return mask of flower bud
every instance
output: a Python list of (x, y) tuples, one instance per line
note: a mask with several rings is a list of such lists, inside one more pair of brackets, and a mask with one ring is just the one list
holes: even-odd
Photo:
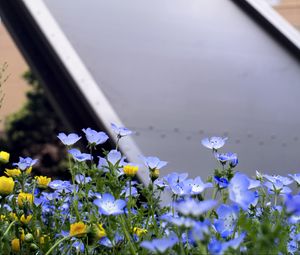
[(31, 233), (27, 233), (25, 236), (25, 240), (24, 238), (25, 242), (29, 243), (33, 241), (34, 239), (33, 235)]
[(9, 162), (10, 154), (9, 153), (4, 151), (0, 151), (0, 162), (6, 164), (4, 163), (8, 163)]
[(5, 196), (6, 196), (12, 193), (15, 185), (14, 180), (10, 177), (1, 176), (0, 179), (0, 195)]
[(11, 247), (13, 252), (19, 252), (20, 250), (20, 240), (18, 238), (14, 238), (11, 242)]

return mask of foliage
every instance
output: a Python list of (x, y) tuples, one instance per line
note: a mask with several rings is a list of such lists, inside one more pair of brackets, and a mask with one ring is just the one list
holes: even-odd
[(11, 115), (6, 119), (5, 124), (4, 137), (1, 137), (0, 142), (1, 148), (7, 151), (14, 152), (13, 159), (17, 160), (16, 155), (29, 155), (39, 158), (39, 172), (48, 175), (58, 175), (62, 176), (66, 174), (63, 160), (66, 154), (65, 150), (58, 142), (55, 135), (58, 131), (65, 128), (45, 96), (44, 90), (43, 89), (33, 74), (29, 71), (24, 74), (24, 78), (32, 88), (27, 94), (28, 100), (21, 110), (16, 113)]
[[(0, 177), (1, 206), (0, 211), (0, 251), (5, 254), (174, 254), (299, 254), (299, 243), (300, 195), (294, 195), (290, 187), (293, 183), (300, 187), (300, 174), (285, 176), (266, 175), (256, 172), (255, 180), (235, 170), (238, 163), (237, 154), (231, 153), (220, 154), (218, 150), (224, 146), (226, 139), (218, 137), (203, 139), (202, 144), (211, 150), (219, 165), (207, 182), (203, 182), (201, 178), (189, 179), (187, 173), (172, 173), (160, 178), (160, 171), (168, 163), (156, 157), (140, 157), (148, 171), (148, 182), (143, 184), (136, 181), (134, 176), (141, 171), (141, 166), (131, 162), (126, 162), (125, 158), (118, 149), (118, 144), (126, 136), (133, 133), (129, 130), (113, 125), (113, 130), (116, 134), (117, 145), (115, 150), (103, 151), (96, 164), (91, 154), (98, 147), (105, 143), (108, 137), (104, 132), (98, 132), (89, 128), (83, 130), (88, 143), (88, 152), (82, 152), (73, 145), (83, 138), (76, 134), (59, 133), (58, 138), (68, 149), (69, 169), (72, 181), (53, 180), (43, 176), (32, 176), (31, 168), (36, 167), (37, 161), (30, 158), (20, 158), (19, 162), (12, 165), (18, 169), (5, 171), (7, 176)], [(169, 192), (169, 202), (161, 204), (161, 196), (163, 192)], [(3, 153), (3, 165), (9, 157)]]

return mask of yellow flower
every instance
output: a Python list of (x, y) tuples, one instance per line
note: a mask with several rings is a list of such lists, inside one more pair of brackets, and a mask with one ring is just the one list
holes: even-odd
[(138, 236), (139, 236), (143, 235), (147, 233), (147, 230), (145, 229), (134, 227), (133, 229), (133, 233), (137, 235)]
[(9, 215), (12, 221), (15, 220), (19, 219), (18, 218), (16, 214), (12, 212), (11, 211)]
[(19, 236), (22, 242), (23, 241), (25, 240), (25, 234), (24, 229), (20, 228), (19, 231)]
[(39, 242), (41, 245), (45, 244), (48, 240), (49, 242), (49, 236), (48, 235), (44, 235), (40, 237)]
[(24, 214), (23, 214), (20, 219), (20, 221), (24, 224), (28, 224), (32, 218), (32, 215), (25, 216)]
[(105, 229), (104, 229), (102, 224), (98, 224), (96, 225), (95, 226), (95, 232), (98, 239), (102, 239), (101, 238), (106, 236), (106, 232)]
[(0, 162), (3, 163), (8, 163), (9, 162), (10, 154), (9, 153), (4, 151), (0, 151)]
[(33, 195), (30, 193), (25, 193), (21, 192), (20, 194), (19, 192), (18, 199), (18, 205), (21, 207), (23, 207), (24, 203), (27, 203), (32, 204), (33, 202)]
[(70, 225), (70, 236), (82, 237), (83, 236), (87, 233), (87, 227), (84, 223), (80, 221), (81, 222), (74, 223)]
[(26, 174), (30, 174), (32, 170), (32, 167), (28, 167), (30, 168), (27, 168), (25, 172)]
[(51, 182), (51, 178), (44, 176), (36, 176), (35, 179), (37, 180), (37, 184), (39, 188), (44, 189), (46, 189), (47, 188), (49, 183)]
[(125, 165), (123, 168), (124, 173), (129, 176), (135, 176), (138, 170), (138, 166), (132, 165)]
[(12, 251), (15, 252), (19, 252), (20, 250), (20, 240), (18, 238), (14, 238), (11, 242)]
[(16, 168), (14, 169), (5, 169), (5, 174), (10, 177), (15, 177), (20, 175), (21, 173), (22, 172), (18, 169)]
[(1, 214), (0, 217), (1, 222), (2, 220), (6, 220), (6, 216)]
[(14, 188), (15, 182), (14, 184), (14, 180), (10, 177), (1, 176), (0, 179), (0, 194), (3, 195), (7, 195), (11, 194)]

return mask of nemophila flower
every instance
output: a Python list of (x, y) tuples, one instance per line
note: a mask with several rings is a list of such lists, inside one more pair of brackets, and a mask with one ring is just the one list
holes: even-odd
[(70, 146), (74, 144), (79, 140), (81, 139), (81, 136), (76, 135), (78, 134), (72, 133), (68, 135), (67, 135), (64, 133), (59, 133), (59, 135), (57, 136), (64, 145)]
[(196, 221), (190, 218), (177, 216), (173, 216), (172, 214), (165, 214), (167, 215), (163, 215), (159, 218), (162, 220), (168, 222), (177, 226), (183, 226), (188, 228), (193, 227), (196, 223)]
[(115, 165), (121, 161), (122, 157), (121, 151), (120, 153), (118, 150), (111, 150), (107, 155), (106, 157), (108, 162), (112, 164), (113, 165)]
[(86, 136), (87, 141), (88, 139), (89, 144), (93, 145), (97, 145), (105, 143), (109, 138), (106, 134), (107, 133), (102, 132), (98, 132), (90, 128), (86, 128), (88, 129), (82, 129)]
[(5, 169), (4, 173), (8, 176), (11, 177), (16, 177), (20, 175), (21, 174), (21, 170), (16, 168), (14, 169)]
[(154, 181), (154, 185), (159, 188), (162, 189), (163, 189), (168, 186), (168, 184), (165, 179), (161, 178), (163, 179), (157, 179)]
[(300, 194), (297, 195), (287, 194), (284, 199), (285, 203), (286, 212), (291, 215), (298, 216), (300, 216)]
[(113, 123), (111, 123), (111, 127), (113, 131), (119, 138), (133, 134), (133, 131), (132, 131), (125, 127), (119, 127)]
[(64, 192), (67, 193), (72, 192), (73, 188), (73, 186), (69, 181), (53, 180), (55, 181), (51, 181), (48, 186), (51, 188), (60, 192)]
[(106, 172), (109, 170), (107, 169), (109, 166), (107, 160), (105, 158), (98, 156), (98, 163), (97, 168), (100, 170), (102, 170)]
[(234, 231), (236, 223), (238, 217), (239, 209), (237, 205), (230, 206), (223, 204), (217, 209), (217, 211), (218, 219), (215, 220), (214, 225), (215, 228), (220, 235), (224, 238), (226, 238), (232, 235)]
[(23, 207), (23, 206), (25, 203), (32, 204), (34, 199), (33, 195), (30, 193), (26, 193), (22, 192), (18, 194), (18, 196), (17, 201), (19, 206), (22, 207)]
[(87, 234), (87, 225), (80, 221), (81, 222), (77, 222), (70, 225), (70, 231), (69, 235), (71, 236), (82, 237), (86, 234)]
[(190, 215), (195, 216), (199, 216), (204, 213), (210, 210), (216, 206), (218, 202), (214, 200), (208, 200), (197, 202), (196, 200), (189, 198), (189, 199), (178, 202), (174, 204), (174, 208), (180, 213), (187, 216)]
[(142, 157), (144, 156), (140, 157), (143, 159), (145, 166), (151, 170), (160, 169), (167, 165), (167, 162), (166, 161), (162, 161), (157, 157), (148, 156), (150, 157)]
[(192, 242), (197, 243), (197, 241), (202, 240), (205, 238), (205, 235), (208, 235), (210, 231), (211, 222), (207, 219), (206, 218), (203, 222), (197, 221), (199, 222), (196, 222), (192, 229), (189, 232), (189, 238)]
[(225, 141), (229, 138), (225, 137), (227, 138), (217, 137), (209, 137), (211, 138), (206, 138), (202, 139), (201, 144), (202, 142), (202, 145), (208, 148), (213, 150), (217, 150), (224, 146), (225, 145)]
[(270, 194), (288, 194), (292, 192), (292, 191), (289, 187), (285, 186), (284, 185), (281, 181), (277, 180), (273, 181), (275, 182), (271, 182), (269, 181), (264, 183), (265, 186), (267, 187)]
[(225, 164), (226, 162), (230, 162), (232, 166), (236, 166), (238, 162), (237, 154), (235, 153), (230, 152), (228, 153), (216, 153), (214, 154), (216, 158), (221, 164)]
[(287, 177), (278, 175), (264, 175), (262, 176), (271, 182), (274, 183), (278, 181), (282, 183), (282, 184), (286, 186), (287, 185), (291, 184), (293, 181), (293, 180)]
[(121, 195), (125, 195), (126, 198), (130, 196), (135, 197), (139, 195), (136, 187), (132, 186), (131, 189), (128, 184), (127, 184), (121, 192)]
[(100, 199), (98, 199), (94, 200), (94, 204), (99, 208), (99, 213), (105, 215), (114, 215), (123, 214), (124, 212), (124, 207), (126, 206), (126, 202), (123, 200), (119, 199), (115, 200), (114, 196), (108, 193), (104, 193)]
[(80, 150), (76, 149), (71, 149), (67, 151), (73, 156), (73, 158), (77, 161), (82, 162), (88, 160), (92, 160), (92, 155), (90, 154), (85, 153), (81, 153)]
[(81, 174), (77, 174), (75, 177), (75, 181), (79, 184), (84, 184), (88, 183), (92, 181), (92, 178), (91, 177), (87, 177)]
[(130, 164), (128, 164), (124, 166), (123, 169), (124, 174), (131, 177), (135, 176), (138, 171), (138, 166), (136, 165)]
[(98, 243), (101, 245), (111, 248), (118, 245), (124, 241), (124, 237), (117, 232), (112, 240), (108, 239), (110, 238), (105, 237), (100, 239)]
[(228, 180), (226, 178), (222, 177), (215, 176), (214, 179), (216, 183), (220, 189), (227, 188), (229, 184)]
[(145, 241), (141, 242), (140, 246), (152, 252), (157, 253), (162, 253), (166, 252), (166, 250), (174, 246), (178, 241), (178, 237), (174, 234), (173, 234), (168, 237), (160, 239), (154, 239), (151, 241)]
[(188, 175), (188, 173), (180, 173), (175, 172), (171, 173), (164, 177), (164, 181), (165, 179), (166, 181), (169, 185), (173, 185), (177, 183), (181, 182), (187, 179)]
[(213, 186), (213, 184), (209, 182), (208, 183), (204, 183), (201, 178), (202, 177), (197, 177), (193, 180), (191, 180), (188, 182), (191, 188), (191, 194), (195, 195), (198, 194), (202, 193), (205, 189), (210, 188), (214, 187)]
[(300, 174), (298, 173), (296, 174), (289, 174), (289, 176), (298, 184), (296, 185), (300, 185)]
[(0, 162), (4, 164), (8, 163), (9, 162), (10, 154), (9, 153), (4, 151), (0, 151)]
[(51, 181), (51, 178), (46, 176), (37, 176), (35, 177), (37, 184), (37, 186), (42, 189), (46, 189)]
[(23, 171), (30, 168), (31, 167), (35, 164), (36, 164), (38, 160), (37, 159), (33, 159), (29, 157), (24, 158), (20, 157), (19, 158), (19, 162), (17, 163), (13, 163), (14, 166), (18, 166), (19, 169)]
[(190, 186), (188, 181), (182, 181), (180, 182), (171, 182), (173, 183), (169, 184), (169, 187), (167, 188), (171, 189), (172, 193), (178, 196), (183, 196), (192, 194), (191, 193), (192, 187)]
[(240, 173), (236, 173), (234, 177), (232, 178), (228, 187), (229, 191), (229, 196), (230, 200), (236, 203), (245, 210), (247, 210), (250, 205), (255, 202), (257, 198), (255, 193), (249, 190), (250, 181), (246, 175)]
[(12, 193), (15, 185), (15, 183), (13, 179), (14, 178), (2, 176), (0, 178), (0, 195), (5, 196), (6, 196)]

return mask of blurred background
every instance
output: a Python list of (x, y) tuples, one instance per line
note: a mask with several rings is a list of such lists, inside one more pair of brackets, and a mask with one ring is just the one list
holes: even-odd
[[(92, 1), (90, 7), (83, 0), (76, 3), (45, 0), (44, 3), (110, 102), (124, 124), (137, 131), (133, 139), (142, 154), (158, 156), (171, 163), (165, 173), (176, 170), (185, 170), (194, 175), (202, 175), (207, 176), (215, 164), (209, 152), (202, 148), (199, 141), (206, 136), (214, 135), (229, 136), (229, 149), (241, 155), (241, 170), (252, 174), (257, 170), (273, 172), (300, 171), (299, 154), (296, 150), (300, 137), (297, 131), (300, 123), (297, 116), (287, 116), (288, 109), (298, 107), (297, 99), (291, 96), (298, 91), (296, 84), (300, 85), (298, 59), (290, 60), (292, 54), (280, 49), (276, 42), (273, 46), (265, 37), (275, 38), (252, 28), (261, 24), (255, 24), (255, 16), (250, 17), (253, 21), (247, 23), (242, 16), (248, 16), (231, 3), (227, 5), (224, 1), (213, 1), (214, 5), (203, 0), (203, 5), (210, 13), (204, 15), (216, 14), (211, 25), (207, 24), (200, 27), (204, 37), (208, 38), (201, 47), (207, 47), (206, 53), (209, 58), (200, 60), (212, 65), (213, 70), (223, 69), (227, 66), (217, 66), (218, 61), (211, 63), (209, 50), (214, 51), (212, 58), (216, 57), (216, 52), (227, 49), (214, 44), (215, 49), (204, 46), (209, 42), (209, 38), (229, 37), (236, 38), (229, 27), (227, 35), (221, 22), (232, 14), (231, 21), (225, 24), (246, 23), (245, 27), (256, 36), (250, 44), (254, 46), (256, 61), (241, 53), (235, 55), (231, 49), (220, 58), (232, 53), (230, 59), (245, 58), (245, 62), (253, 61), (259, 63), (260, 55), (267, 55), (262, 60), (260, 69), (268, 75), (277, 74), (282, 78), (279, 85), (285, 85), (283, 80), (291, 85), (290, 95), (282, 95), (283, 100), (294, 102), (281, 113), (276, 115), (277, 108), (271, 107), (266, 112), (271, 118), (260, 126), (241, 125), (241, 123), (253, 123), (255, 118), (244, 119), (239, 116), (235, 129), (231, 129), (233, 122), (223, 113), (231, 115), (227, 108), (229, 102), (216, 92), (216, 108), (203, 104), (189, 106), (177, 104), (182, 111), (177, 115), (173, 111), (159, 111), (164, 99), (175, 95), (179, 97), (175, 101), (180, 101), (180, 89), (177, 94), (163, 94), (154, 99), (155, 86), (147, 92), (134, 95), (128, 90), (134, 100), (140, 104), (144, 102), (143, 96), (151, 95), (152, 99), (146, 102), (152, 102), (154, 109), (147, 121), (140, 116), (147, 115), (148, 108), (142, 108), (144, 112), (138, 112), (139, 106), (128, 103), (130, 96), (126, 94), (124, 102), (120, 100), (127, 90), (121, 83), (123, 78), (129, 83), (139, 84), (142, 79), (150, 79), (160, 87), (172, 80), (172, 86), (176, 86), (176, 81), (165, 77), (163, 71), (155, 70), (151, 76), (145, 71), (138, 70), (141, 78), (131, 72), (130, 57), (116, 58), (113, 51), (118, 52), (119, 47), (126, 47), (123, 54), (131, 53), (137, 66), (143, 66), (143, 49), (123, 37), (125, 32), (120, 37), (113, 35), (120, 33), (121, 26), (110, 17), (115, 15), (116, 20), (124, 12), (124, 18), (134, 15), (138, 18), (140, 5), (136, 5), (136, 10), (117, 7), (116, 2), (107, 6), (107, 12), (100, 12), (105, 3)], [(66, 151), (57, 140), (56, 136), (59, 131), (71, 131), (72, 127), (66, 122), (53, 102), (47, 93), (47, 89), (27, 64), (3, 22), (0, 22), (0, 65), (7, 63), (4, 73), (8, 78), (2, 86), (2, 90), (5, 95), (1, 109), (0, 138), (0, 149), (11, 152), (13, 162), (18, 160), (18, 156), (29, 156), (41, 159), (35, 171), (48, 175), (67, 176), (64, 160)], [(260, 0), (265, 2), (300, 33), (300, 0)], [(148, 53), (146, 57), (155, 59), (156, 54), (166, 55), (171, 63), (179, 60), (174, 55), (167, 56), (167, 48), (173, 48), (168, 45), (164, 49), (166, 53), (162, 53), (159, 44), (168, 43), (167, 39), (154, 39), (157, 34), (149, 32), (149, 39), (142, 38), (146, 34), (141, 35), (141, 40), (147, 40)], [(203, 15), (194, 0), (185, 8), (173, 9), (165, 15), (181, 15), (181, 10), (189, 15)], [(197, 111), (199, 105), (211, 115), (191, 115), (189, 119), (203, 118), (189, 124), (186, 118), (188, 106)], [(147, 30), (152, 28), (148, 24), (154, 16), (158, 19), (158, 25), (160, 18), (154, 9), (147, 12), (141, 8), (141, 13), (150, 19), (141, 21), (141, 26), (145, 25)], [(240, 73), (246, 81), (245, 86), (256, 82), (257, 69), (254, 76), (236, 67), (236, 74)], [(210, 79), (203, 77), (204, 71), (197, 78), (199, 82), (208, 84), (206, 89), (202, 89), (199, 93), (213, 93), (218, 87), (211, 90)], [(242, 104), (250, 105), (255, 102), (244, 102), (234, 101), (235, 106), (241, 104), (241, 116), (250, 109)], [(100, 13), (90, 11), (89, 17), (80, 16), (82, 9), (91, 7)], [(266, 90), (272, 93), (272, 79), (258, 79), (266, 83)], [(182, 48), (181, 61), (188, 57), (193, 59), (187, 49)], [(212, 28), (219, 22), (221, 34), (216, 37), (209, 35), (218, 30)], [(273, 68), (264, 68), (268, 63), (266, 59), (270, 62), (285, 63)], [(214, 117), (225, 116), (216, 128), (216, 122), (210, 120)], [(256, 46), (256, 41), (267, 41), (266, 46)], [(182, 23), (173, 20), (171, 26), (181, 27)], [(191, 25), (191, 36), (200, 29)], [(185, 83), (194, 84), (191, 78), (185, 77)], [(249, 95), (246, 87), (246, 92), (240, 92), (245, 99)], [(268, 105), (268, 96), (259, 100)], [(193, 76), (194, 72), (186, 70), (183, 74)], [(278, 108), (283, 108), (286, 102), (278, 102)], [(194, 16), (187, 21), (200, 22)], [(273, 53), (278, 51), (278, 57), (271, 59)], [(251, 114), (261, 112), (259, 108), (254, 111), (250, 110)], [(277, 68), (282, 68), (283, 75), (279, 75)], [(84, 129), (90, 123), (80, 123)], [(191, 48), (195, 54), (199, 54), (199, 50)], [(203, 19), (207, 21), (213, 20), (211, 16)], [(200, 64), (195, 56), (194, 65)], [(258, 84), (256, 93), (268, 95), (259, 91)], [(281, 126), (274, 127), (274, 123), (281, 123)], [(107, 125), (102, 123), (101, 128), (105, 129)], [(237, 85), (242, 86), (242, 82), (238, 80)], [(178, 124), (186, 120), (186, 125)], [(131, 31), (128, 35), (137, 36)], [(124, 21), (129, 27), (131, 22)], [(159, 84), (159, 75), (163, 81)], [(127, 106), (131, 114), (126, 113)], [(177, 83), (184, 82), (178, 78)], [(126, 154), (126, 143), (123, 148)], [(219, 6), (227, 7), (219, 10)], [(100, 22), (95, 21), (99, 16)], [(270, 96), (270, 100), (277, 97)], [(247, 47), (239, 51), (245, 51)], [(179, 48), (175, 48), (178, 54)], [(266, 51), (261, 54), (260, 50)], [(173, 142), (178, 139), (177, 144)], [(224, 84), (230, 81), (225, 80)], [(242, 29), (242, 24), (238, 29)]]

